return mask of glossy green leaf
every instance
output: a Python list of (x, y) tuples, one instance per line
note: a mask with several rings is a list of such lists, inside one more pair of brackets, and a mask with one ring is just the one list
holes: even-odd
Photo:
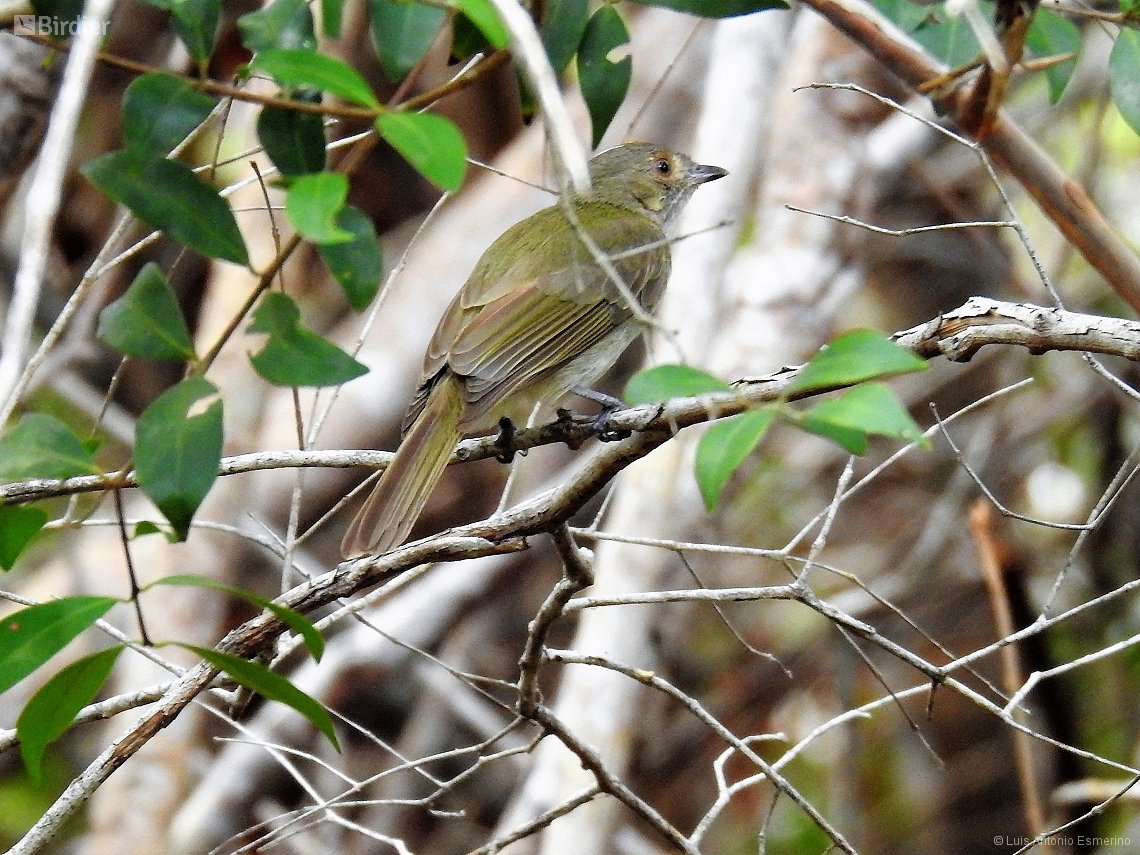
[(466, 167), (466, 147), (462, 134), (454, 123), (444, 117), (428, 113), (414, 113), (394, 111), (380, 115), (376, 123), (381, 135), (414, 167), (441, 190), (455, 192), (462, 184)]
[(5, 483), (35, 478), (60, 479), (99, 472), (90, 452), (73, 432), (64, 424), (48, 414), (30, 413), (23, 416), (17, 426), (0, 440), (0, 481)]
[(510, 39), (509, 33), (491, 2), (487, 0), (451, 0), (455, 5), (479, 30), (486, 38), (489, 44), (498, 50), (506, 47)]
[(0, 619), (0, 693), (6, 691), (22, 679), (35, 671), (83, 631), (91, 626), (120, 600), (112, 597), (90, 596), (74, 596), (60, 599), (22, 609)]
[(589, 0), (549, 0), (545, 5), (546, 13), (540, 28), (540, 34), (550, 62), (556, 73), (560, 74), (567, 66), (578, 50), (589, 19)]
[(200, 66), (204, 66), (209, 60), (212, 54), (221, 14), (221, 0), (150, 0), (152, 5), (169, 10), (172, 14), (172, 23), (176, 32), (187, 48), (190, 55)]
[[(801, 427), (834, 440), (853, 453), (862, 454), (866, 446), (866, 434), (873, 434), (926, 444), (921, 430), (890, 388), (880, 383), (867, 383), (855, 387), (836, 397), (821, 402), (804, 413)], [(848, 438), (855, 434), (862, 434), (862, 440), (852, 441)]]
[(196, 356), (187, 326), (177, 299), (158, 266), (152, 261), (143, 267), (125, 293), (102, 310), (99, 317), (97, 337), (123, 354), (151, 360), (195, 360)]
[(1125, 121), (1134, 132), (1140, 135), (1140, 31), (1128, 27), (1119, 31), (1109, 59), (1109, 74), (1110, 90), (1113, 103)]
[(264, 347), (250, 358), (257, 372), (271, 384), (286, 386), (329, 386), (338, 385), (367, 373), (367, 368), (330, 342), (300, 325), (300, 312), (293, 300), (279, 292), (267, 292), (253, 314), (253, 319), (248, 329), (249, 333), (265, 333), (270, 336)]
[(33, 537), (41, 530), (48, 520), (48, 514), (40, 508), (32, 506), (16, 506), (0, 505), (0, 569), (10, 570)]
[(296, 176), (319, 172), (324, 169), (326, 162), (326, 139), (323, 120), (320, 115), (270, 105), (262, 108), (257, 121), (257, 135), (266, 153), (281, 173), (286, 176)]
[(716, 507), (722, 492), (732, 475), (752, 452), (767, 430), (774, 418), (774, 412), (768, 408), (750, 411), (712, 424), (699, 443), (696, 455), (695, 470), (698, 483), (706, 508), (711, 511)]
[(383, 70), (390, 81), (395, 82), (401, 79), (411, 71), (424, 55), (435, 39), (448, 14), (444, 7), (405, 0), (368, 0), (368, 6), (372, 39)]
[(21, 753), (26, 768), (33, 781), (40, 781), (42, 759), (46, 747), (57, 739), (70, 727), (78, 713), (94, 699), (106, 681), (124, 646), (120, 644), (99, 652), (83, 657), (67, 666), (41, 687), (26, 704), (17, 721), (16, 732), (21, 744)]
[(172, 525), (178, 540), (186, 540), (194, 514), (217, 478), (223, 440), (222, 401), (218, 398), (204, 406), (202, 402), (217, 395), (217, 389), (201, 376), (195, 375), (186, 378), (153, 401), (139, 418), (136, 429), (136, 473), (139, 485)]
[(324, 734), (336, 749), (340, 750), (332, 720), (323, 706), (311, 697), (298, 689), (285, 678), (257, 663), (215, 649), (183, 644), (182, 646), (200, 656), (213, 667), (225, 672), (238, 683), (268, 699), (284, 703), (299, 712)]
[(348, 242), (332, 244), (318, 244), (317, 250), (326, 266), (342, 289), (350, 306), (357, 311), (361, 311), (370, 304), (378, 290), (383, 270), (382, 248), (372, 222), (362, 211), (350, 205), (345, 205), (337, 215), (335, 223), (337, 228), (352, 235), (352, 239)]
[(706, 393), (732, 392), (732, 387), (720, 379), (702, 370), (679, 364), (668, 364), (654, 367), (640, 372), (632, 377), (625, 388), (622, 398), (624, 402), (631, 406), (660, 402), (679, 397), (692, 397)]
[(768, 9), (780, 9), (787, 8), (787, 4), (781, 0), (634, 0), (639, 3), (667, 8), (708, 18), (726, 18), (749, 14)]
[(840, 336), (822, 348), (801, 370), (788, 387), (788, 393), (841, 387), (876, 378), (924, 370), (928, 367), (927, 363), (881, 334), (868, 330), (856, 330)]
[(314, 28), (313, 17), (306, 0), (275, 0), (267, 6), (241, 16), (236, 22), (243, 45), (254, 53), (275, 48), (296, 49), (315, 51), (318, 45)]
[[(1026, 44), (1036, 57), (1043, 58), (1063, 55), (1070, 53), (1077, 55), (1081, 48), (1081, 31), (1076, 25), (1067, 19), (1047, 9), (1036, 10), (1026, 38)], [(1071, 60), (1046, 68), (1044, 72), (1048, 84), (1051, 102), (1055, 103), (1060, 99), (1076, 66), (1076, 56)]]
[(288, 220), (299, 233), (314, 243), (323, 244), (345, 243), (352, 240), (352, 234), (337, 227), (335, 218), (343, 208), (348, 194), (348, 180), (343, 174), (324, 171), (313, 174), (301, 176), (289, 187), (286, 199), (285, 209)]
[(123, 95), (123, 137), (128, 150), (143, 158), (164, 158), (208, 117), (216, 104), (212, 98), (196, 90), (184, 79), (170, 74), (155, 72), (143, 75), (132, 82)]
[(248, 266), (248, 253), (231, 209), (213, 187), (201, 180), (184, 164), (164, 159), (152, 160), (140, 157), (128, 151), (116, 151), (84, 164), (82, 171), (103, 193), (129, 208), (140, 218), (177, 241), (206, 256)]
[(604, 5), (591, 16), (579, 47), (577, 65), (580, 88), (591, 118), (592, 146), (596, 148), (627, 93), (632, 73), (632, 59), (629, 53), (629, 34), (623, 19), (613, 6)]
[(366, 107), (380, 107), (371, 89), (357, 71), (339, 59), (313, 51), (297, 49), (268, 49), (258, 53), (250, 65), (251, 70), (264, 73), (272, 77), (283, 89), (313, 88)]
[(299, 634), (314, 659), (319, 661), (324, 652), (324, 640), (313, 624), (301, 614), (291, 609), (252, 592), (207, 577), (189, 574), (180, 574), (163, 577), (148, 585), (147, 589), (156, 586), (192, 586), (220, 591), (244, 600), (259, 607), (270, 611), (291, 629)]

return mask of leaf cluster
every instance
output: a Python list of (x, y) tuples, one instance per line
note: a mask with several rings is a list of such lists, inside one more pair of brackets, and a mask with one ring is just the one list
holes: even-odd
[[(753, 452), (774, 421), (780, 419), (800, 429), (827, 438), (853, 455), (864, 454), (871, 434), (925, 444), (923, 433), (888, 386), (874, 379), (926, 369), (927, 363), (884, 337), (869, 330), (856, 330), (835, 338), (804, 365), (785, 392), (783, 400), (714, 422), (702, 437), (696, 453), (695, 474), (707, 509), (714, 510), (730, 478)], [(733, 391), (731, 386), (705, 372), (684, 365), (662, 365), (640, 373), (630, 380), (623, 397), (628, 404), (654, 403), (676, 397), (697, 397), (704, 394)], [(788, 399), (846, 387), (843, 393), (804, 410), (793, 408)]]

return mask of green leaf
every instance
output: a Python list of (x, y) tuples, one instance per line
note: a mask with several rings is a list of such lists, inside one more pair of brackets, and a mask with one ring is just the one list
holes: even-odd
[[(919, 43), (940, 60), (951, 67), (957, 67), (973, 60), (980, 52), (980, 47), (975, 36), (964, 15), (949, 18), (940, 5), (937, 12), (927, 17), (926, 22), (914, 30), (912, 34)], [(992, 4), (983, 4), (983, 14), (992, 20)]]
[(314, 28), (313, 16), (305, 0), (275, 0), (270, 4), (257, 11), (248, 13), (238, 18), (237, 23), (243, 45), (254, 53), (276, 48), (315, 51), (318, 45)]
[(31, 539), (42, 529), (48, 519), (48, 514), (39, 507), (0, 505), (0, 568), (10, 570)]
[(1120, 29), (1110, 55), (1109, 67), (1110, 90), (1113, 103), (1125, 121), (1134, 132), (1140, 135), (1140, 31), (1130, 28)]
[(153, 534), (164, 534), (163, 530), (158, 527), (154, 522), (147, 520), (137, 522), (133, 530), (132, 537), (137, 538)]
[(275, 48), (260, 51), (250, 64), (251, 70), (263, 72), (271, 77), (284, 89), (313, 88), (366, 107), (376, 108), (380, 106), (368, 84), (354, 68), (333, 57), (308, 50)]
[(870, 379), (924, 370), (928, 367), (927, 363), (881, 334), (868, 330), (856, 330), (840, 336), (822, 348), (800, 371), (788, 388), (788, 393), (847, 386)]
[(464, 63), (480, 52), (488, 52), (492, 49), (484, 35), (472, 21), (465, 15), (459, 12), (451, 20), (451, 39), (449, 63), (454, 64)]
[(921, 5), (910, 0), (872, 0), (873, 5), (879, 12), (906, 32), (912, 32), (928, 20), (930, 7)]
[(298, 689), (286, 679), (261, 665), (215, 649), (183, 644), (181, 646), (196, 653), (212, 666), (230, 675), (235, 681), (268, 699), (284, 703), (302, 714), (325, 735), (336, 749), (340, 750), (332, 721), (324, 707), (310, 696)]
[(95, 464), (89, 451), (68, 427), (50, 415), (35, 413), (24, 414), (16, 427), (0, 440), (0, 482), (12, 482), (32, 478), (63, 479), (80, 475), (95, 474), (100, 471)]
[(622, 397), (626, 404), (633, 406), (648, 403), (655, 403), (679, 397), (692, 397), (706, 393), (731, 392), (732, 387), (720, 379), (702, 370), (679, 364), (668, 364), (654, 367), (640, 372), (632, 377), (628, 383)]
[(21, 744), (21, 752), (26, 769), (33, 781), (39, 782), (43, 755), (47, 746), (56, 740), (70, 727), (78, 713), (93, 700), (106, 681), (114, 664), (125, 645), (120, 644), (99, 652), (83, 657), (67, 666), (41, 687), (26, 704), (17, 721), (16, 732)]
[(0, 619), (0, 694), (36, 670), (120, 601), (116, 598), (96, 596), (74, 596), (60, 599), (22, 609)]
[(221, 591), (268, 610), (301, 636), (307, 648), (315, 660), (319, 661), (324, 652), (324, 641), (320, 633), (308, 619), (294, 610), (249, 591), (207, 577), (189, 574), (181, 574), (163, 577), (148, 585), (146, 589), (159, 585), (186, 586), (193, 586)]
[(157, 265), (151, 261), (143, 267), (125, 293), (102, 310), (99, 317), (97, 337), (123, 354), (151, 360), (195, 360), (196, 356), (187, 326), (176, 297)]
[(164, 158), (194, 130), (208, 118), (215, 105), (212, 98), (196, 90), (185, 80), (170, 74), (156, 72), (143, 75), (132, 82), (123, 95), (123, 136), (128, 150), (142, 158)]
[(442, 190), (452, 192), (458, 190), (462, 183), (466, 167), (466, 146), (461, 132), (450, 120), (434, 114), (393, 111), (380, 115), (375, 123), (384, 139), (430, 181)]
[(296, 176), (319, 172), (324, 169), (326, 161), (326, 139), (323, 120), (320, 115), (269, 105), (262, 108), (257, 121), (257, 135), (265, 151), (283, 176)]
[(490, 0), (452, 0), (457, 8), (475, 25), (493, 47), (497, 49), (504, 49), (510, 41), (510, 35)]
[(340, 38), (343, 7), (346, 0), (321, 0), (321, 21), (322, 31), (325, 37), (335, 40)]
[(348, 180), (343, 174), (324, 171), (313, 174), (301, 176), (289, 188), (286, 199), (285, 209), (288, 220), (299, 233), (313, 242), (320, 244), (344, 243), (352, 240), (353, 234), (336, 227), (336, 217), (343, 208), (348, 192)]
[(828, 439), (835, 443), (851, 454), (858, 455), (864, 454), (867, 448), (868, 440), (866, 432), (824, 419), (820, 420), (813, 418), (810, 414), (795, 422), (801, 429)]
[[(886, 436), (926, 445), (922, 430), (915, 422), (890, 388), (881, 383), (867, 383), (850, 389), (840, 396), (823, 401), (804, 413), (801, 427), (834, 440), (855, 454), (862, 454), (866, 446), (866, 434)], [(861, 441), (850, 443), (844, 439), (854, 433), (862, 434)]]
[(709, 18), (724, 18), (744, 15), (768, 9), (787, 8), (787, 4), (780, 0), (635, 0), (645, 5), (658, 6)]
[(217, 389), (201, 376), (193, 375), (185, 379), (158, 397), (141, 415), (136, 426), (136, 472), (139, 485), (172, 525), (178, 540), (186, 540), (194, 514), (217, 478), (223, 439), (222, 400), (214, 400), (204, 407), (200, 402), (217, 395)]
[(529, 124), (538, 113), (538, 103), (530, 82), (526, 75), (520, 68), (516, 66), (514, 75), (518, 89), (520, 115), (525, 124)]
[(708, 510), (714, 510), (725, 487), (732, 475), (755, 448), (767, 430), (775, 415), (771, 409), (760, 409), (751, 411), (714, 423), (701, 439), (696, 453), (695, 470), (702, 497)]
[(589, 19), (589, 0), (549, 0), (546, 4), (546, 13), (540, 28), (540, 34), (550, 62), (555, 72), (560, 75), (565, 69), (578, 50)]
[(383, 70), (390, 81), (396, 82), (409, 73), (424, 55), (434, 40), (447, 15), (446, 8), (405, 0), (368, 0), (371, 34)]
[(360, 311), (369, 305), (377, 293), (383, 270), (382, 249), (371, 220), (361, 210), (346, 204), (337, 215), (335, 223), (337, 228), (352, 235), (352, 240), (344, 243), (317, 245), (318, 252), (327, 267), (344, 292), (350, 306), (356, 311)]
[(264, 347), (250, 358), (257, 372), (271, 384), (286, 386), (329, 386), (338, 385), (367, 373), (367, 368), (327, 340), (300, 325), (300, 312), (293, 300), (279, 292), (267, 292), (254, 312), (248, 333), (268, 333), (269, 338)]
[(201, 66), (205, 66), (211, 57), (220, 18), (221, 6), (220, 0), (170, 0), (165, 7), (172, 12), (174, 29), (186, 46), (192, 58)]
[(205, 256), (222, 259), (244, 266), (249, 262), (247, 251), (232, 211), (213, 187), (197, 178), (185, 164), (163, 159), (153, 160), (142, 158), (128, 151), (116, 151), (84, 164), (81, 170), (103, 193), (129, 208), (144, 221)]
[(1076, 56), (1081, 48), (1081, 31), (1076, 25), (1067, 19), (1047, 9), (1038, 9), (1034, 15), (1026, 39), (1027, 45), (1036, 56), (1042, 58), (1072, 53), (1075, 58), (1046, 68), (1044, 72), (1048, 84), (1051, 102), (1056, 103), (1061, 97), (1076, 66)]
[(626, 95), (632, 74), (632, 59), (628, 52), (629, 35), (624, 22), (619, 13), (612, 6), (604, 5), (591, 16), (579, 47), (577, 64), (580, 88), (591, 118), (592, 134), (592, 146), (596, 148)]

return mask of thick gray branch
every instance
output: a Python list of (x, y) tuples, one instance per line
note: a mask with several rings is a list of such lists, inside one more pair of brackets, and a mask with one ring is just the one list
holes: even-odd
[[(953, 361), (968, 361), (980, 347), (990, 344), (1020, 346), (1037, 355), (1051, 350), (1096, 353), (1140, 361), (1140, 322), (1112, 317), (1082, 314), (1029, 304), (1004, 302), (975, 296), (960, 307), (913, 328), (893, 334), (893, 341), (924, 358), (943, 356)], [(680, 428), (736, 414), (752, 406), (777, 400), (798, 371), (789, 367), (769, 376), (737, 381), (737, 391), (633, 407), (612, 414), (608, 429), (670, 435)], [(385, 467), (391, 458), (389, 451), (277, 451), (253, 453), (222, 459), (220, 475), (230, 475), (264, 469), (296, 467), (343, 468), (357, 466)], [(0, 502), (18, 505), (58, 496), (138, 486), (133, 472), (82, 476), (64, 480), (33, 479), (0, 486)], [(575, 448), (597, 433), (593, 418), (566, 418), (516, 433), (511, 446), (518, 451), (563, 441)], [(455, 451), (453, 461), (483, 460), (503, 453), (493, 436), (464, 440)]]
[(994, 344), (1021, 346), (1036, 354), (1052, 351), (1078, 351), (1118, 356), (1135, 361), (1140, 360), (1140, 322), (1118, 318), (1082, 314), (1029, 304), (1004, 302), (982, 297), (973, 297), (962, 306), (921, 325), (894, 335), (896, 343), (927, 359), (940, 355), (954, 361), (968, 361), (983, 345)]

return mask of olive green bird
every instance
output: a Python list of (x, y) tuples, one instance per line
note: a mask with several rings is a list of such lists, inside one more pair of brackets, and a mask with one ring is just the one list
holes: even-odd
[[(596, 382), (645, 327), (628, 298), (634, 297), (646, 313), (656, 308), (670, 274), (669, 234), (680, 212), (697, 187), (727, 174), (720, 167), (699, 165), (686, 156), (644, 143), (630, 143), (601, 152), (589, 162), (591, 187), (512, 226), (487, 249), (441, 319), (425, 355), (422, 382), (404, 418), (402, 444), (342, 539), (344, 556), (387, 551), (403, 543), (418, 518), (458, 442), (465, 435), (489, 429), (503, 416), (525, 421), (536, 403), (553, 404), (570, 391)], [(582, 237), (583, 231), (625, 284), (619, 289)]]

